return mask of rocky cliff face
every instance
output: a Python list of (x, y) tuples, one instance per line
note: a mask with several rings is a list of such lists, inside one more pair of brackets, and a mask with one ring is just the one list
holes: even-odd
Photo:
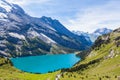
[(38, 55), (52, 53), (70, 53), (75, 51), (87, 49), (91, 44), (91, 42), (88, 42), (83, 36), (78, 37), (80, 36), (75, 35), (68, 30), (57, 20), (55, 20), (51, 18), (43, 16), (44, 17), (38, 18), (32, 17), (26, 14), (24, 10), (20, 7), (18, 5), (9, 3), (4, 0), (0, 0), (0, 54), (6, 56), (10, 56), (12, 57), (21, 56)]

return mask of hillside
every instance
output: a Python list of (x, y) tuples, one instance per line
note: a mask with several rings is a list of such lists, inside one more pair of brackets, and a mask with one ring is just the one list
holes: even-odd
[[(93, 47), (89, 51), (85, 51), (82, 53), (77, 54), (78, 57), (82, 55), (83, 60), (77, 63), (73, 68), (69, 69), (65, 69), (60, 72), (60, 71), (55, 72), (51, 73), (43, 74), (34, 74), (23, 72), (20, 71), (16, 69), (11, 65), (9, 61), (8, 61), (4, 58), (0, 57), (0, 73), (1, 71), (0, 78), (2, 80), (9, 80), (13, 79), (22, 80), (54, 80), (56, 76), (56, 75), (61, 74), (60, 80), (93, 80), (117, 80), (117, 79), (120, 75), (120, 28), (115, 30), (112, 33), (105, 35), (99, 37), (96, 41)], [(83, 55), (83, 54), (87, 53), (86, 54), (88, 55)], [(8, 76), (5, 76), (6, 75)]]
[[(92, 50), (81, 52), (83, 53), (79, 53), (78, 56), (82, 56), (83, 60), (77, 63), (73, 68), (64, 70), (62, 71), (63, 73), (63, 75), (62, 75), (60, 80), (69, 80), (67, 79), (72, 80), (118, 80), (118, 78), (120, 75), (120, 28), (113, 31), (113, 32), (99, 37), (95, 42), (95, 43), (91, 49)], [(88, 55), (84, 55), (84, 56), (81, 54), (86, 54)]]
[(12, 66), (11, 63), (4, 58), (0, 57), (0, 80), (54, 80), (56, 76), (56, 75), (60, 73), (59, 71), (51, 73), (43, 74), (34, 74), (20, 71)]

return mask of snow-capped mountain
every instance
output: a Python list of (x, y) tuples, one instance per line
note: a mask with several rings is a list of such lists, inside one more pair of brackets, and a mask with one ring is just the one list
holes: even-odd
[(91, 37), (90, 39), (89, 33), (81, 31), (75, 31), (73, 30), (72, 32), (77, 35), (80, 36), (84, 36), (85, 38), (88, 42), (92, 42)]
[(87, 41), (83, 35), (79, 36), (74, 34), (64, 27), (58, 20), (47, 17), (44, 16), (40, 18), (32, 17), (25, 13), (25, 12), (22, 8), (15, 4), (9, 3), (4, 0), (0, 0), (0, 54), (2, 55), (15, 57), (18, 56), (39, 55), (41, 54), (56, 53), (71, 53), (75, 51), (87, 49), (91, 44), (91, 42)]
[(110, 29), (105, 28), (101, 28), (96, 30), (92, 33), (94, 34), (99, 35), (107, 34), (113, 31)]
[(106, 28), (100, 28), (94, 31), (94, 32), (90, 34), (91, 40), (94, 41), (100, 36), (106, 34), (107, 34), (113, 31), (113, 30)]
[(81, 31), (77, 31), (73, 30), (72, 32), (77, 35), (82, 36), (80, 35), (87, 36), (88, 36), (89, 33)]
[(73, 33), (79, 36), (81, 36), (81, 35), (85, 37), (88, 41), (91, 40), (93, 42), (100, 36), (104, 34), (107, 34), (113, 31), (110, 29), (104, 28), (100, 28), (96, 30), (92, 33), (89, 33), (81, 31), (72, 31)]

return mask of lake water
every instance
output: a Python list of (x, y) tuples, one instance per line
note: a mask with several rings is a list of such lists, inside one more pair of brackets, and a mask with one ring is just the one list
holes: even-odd
[(58, 70), (64, 68), (71, 68), (74, 64), (80, 60), (80, 58), (76, 57), (75, 54), (58, 54), (56, 55), (49, 55), (35, 56), (26, 57), (18, 58), (12, 58), (11, 60), (14, 66), (19, 69), (23, 71), (35, 73), (47, 73), (49, 72)]

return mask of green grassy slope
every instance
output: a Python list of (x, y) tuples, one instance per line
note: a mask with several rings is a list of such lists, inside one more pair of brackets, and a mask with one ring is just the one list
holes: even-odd
[(3, 58), (0, 58), (0, 80), (54, 80), (56, 75), (59, 74), (59, 71), (51, 73), (43, 74), (33, 74), (20, 71), (15, 68), (8, 63), (4, 62), (7, 61)]
[(67, 70), (63, 70), (63, 75), (62, 75), (60, 80), (118, 80), (118, 78), (120, 75), (120, 29), (117, 30), (107, 35), (102, 36), (98, 38), (98, 39), (95, 43), (95, 44), (92, 48), (90, 52), (86, 52), (88, 53), (90, 54), (85, 58), (85, 59), (78, 63), (72, 68)]
[[(96, 39), (95, 45), (92, 47), (91, 51), (89, 51), (85, 54), (89, 54), (83, 60), (77, 63), (74, 67), (70, 69), (62, 70), (62, 74), (60, 78), (60, 80), (118, 80), (118, 78), (120, 75), (120, 29), (116, 30), (110, 34), (99, 37), (97, 41)], [(46, 74), (34, 74), (23, 72), (20, 71), (16, 69), (12, 66), (11, 66), (9, 62), (5, 62), (7, 61), (3, 58), (0, 58), (0, 80), (55, 80), (56, 75), (61, 73), (60, 72), (60, 71), (55, 72)]]

